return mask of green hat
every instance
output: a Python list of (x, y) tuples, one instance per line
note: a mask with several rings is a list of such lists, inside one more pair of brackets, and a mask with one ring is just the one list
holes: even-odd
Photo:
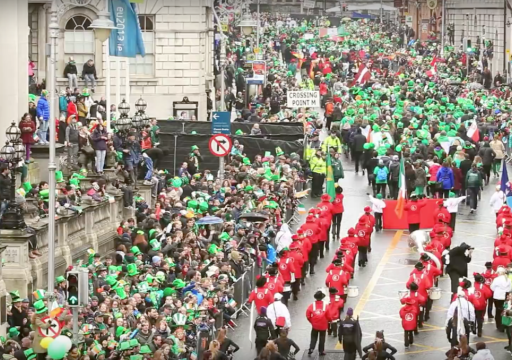
[(282, 155), (284, 154), (283, 150), (279, 147), (276, 147), (275, 149), (277, 157), (278, 156)]
[(198, 150), (199, 150), (198, 146), (197, 145), (193, 145), (192, 147), (191, 145), (191, 151)]
[(30, 192), (32, 190), (32, 186), (30, 182), (24, 182), (22, 185), (22, 186), (26, 193)]
[(55, 281), (56, 281), (57, 284), (59, 284), (66, 281), (64, 277), (65, 276), (58, 276)]
[(249, 159), (250, 158), (244, 157), (243, 160), (243, 164), (246, 165), (251, 165), (251, 163)]
[(196, 131), (192, 131), (191, 133), (192, 135), (196, 135), (198, 133)]
[(115, 276), (111, 275), (109, 275), (105, 277), (105, 279), (106, 283), (110, 286), (113, 287), (117, 286), (118, 282)]
[(119, 344), (119, 351), (125, 351), (130, 350), (130, 346), (129, 341), (124, 341)]
[(187, 207), (196, 210), (198, 206), (198, 202), (195, 200), (190, 200), (189, 202), (188, 200)]
[(89, 96), (89, 92), (87, 88), (84, 88), (81, 95), (87, 97)]
[(130, 250), (135, 256), (140, 255), (138, 254), (142, 254), (142, 253), (138, 247), (139, 246), (132, 246)]
[(226, 232), (222, 232), (219, 237), (220, 240), (226, 241), (230, 239), (230, 237), (228, 233)]
[(15, 327), (13, 327), (8, 330), (8, 334), (9, 338), (14, 338), (19, 336), (20, 334), (19, 330)]
[(176, 288), (177, 289), (181, 289), (185, 287), (186, 285), (186, 283), (181, 279), (176, 279), (172, 282), (172, 286)]
[(235, 135), (240, 135), (238, 136), (244, 135), (243, 131), (240, 129), (238, 129), (235, 133)]
[(37, 314), (43, 313), (48, 311), (46, 310), (48, 310), (46, 306), (42, 300), (38, 300), (33, 304)]
[(161, 248), (161, 242), (156, 239), (154, 239), (149, 242), (149, 243), (153, 251), (159, 251)]
[(25, 349), (24, 354), (27, 360), (31, 360), (37, 357), (37, 355), (32, 348), (30, 348), (26, 350)]
[(127, 266), (127, 270), (128, 276), (135, 276), (139, 274), (138, 269), (136, 264), (128, 264)]
[(136, 347), (141, 345), (140, 344), (138, 340), (136, 339), (131, 339), (129, 342), (130, 347), (132, 348)]
[(62, 171), (56, 171), (55, 174), (55, 178), (57, 183), (60, 183), (65, 181), (63, 177), (63, 175)]
[(208, 209), (209, 206), (207, 202), (201, 202), (199, 205), (199, 211), (204, 214), (205, 213), (209, 210)]
[(9, 295), (10, 293), (12, 303), (19, 302), (21, 301), (21, 298), (18, 290), (17, 290), (9, 292)]
[(450, 191), (449, 193), (449, 197), (451, 198), (455, 198), (456, 196), (456, 194), (455, 193)]
[(130, 333), (130, 329), (127, 329), (121, 326), (118, 326), (116, 329), (115, 335), (117, 338), (121, 336), (122, 335)]
[(164, 289), (163, 294), (164, 297), (171, 296), (174, 294), (176, 294), (176, 290), (172, 288), (168, 287)]
[(148, 345), (144, 345), (140, 348), (139, 353), (142, 354), (151, 354), (152, 352), (149, 346)]

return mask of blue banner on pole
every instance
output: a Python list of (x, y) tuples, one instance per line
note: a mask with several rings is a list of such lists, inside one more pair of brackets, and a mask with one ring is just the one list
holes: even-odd
[(110, 13), (111, 19), (117, 27), (118, 29), (112, 30), (109, 43), (109, 52), (110, 56), (125, 57), (136, 57), (137, 53), (143, 56), (145, 55), (145, 50), (140, 26), (136, 9), (136, 4), (132, 4), (129, 0), (110, 0)]

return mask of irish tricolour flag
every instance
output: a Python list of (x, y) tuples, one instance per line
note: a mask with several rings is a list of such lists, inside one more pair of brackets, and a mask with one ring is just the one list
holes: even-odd
[(406, 188), (405, 175), (404, 162), (403, 157), (400, 162), (400, 167), (399, 184), (399, 190), (398, 197), (395, 209), (395, 213), (398, 218), (401, 219), (403, 215), (405, 205), (406, 197)]

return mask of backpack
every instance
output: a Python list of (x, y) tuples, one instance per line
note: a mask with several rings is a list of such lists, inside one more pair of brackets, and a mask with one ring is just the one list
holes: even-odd
[(477, 185), (478, 183), (479, 174), (471, 171), (468, 175), (468, 184), (471, 185)]
[(380, 168), (380, 166), (377, 171), (376, 178), (377, 181), (381, 182), (385, 182), (387, 179), (387, 172), (385, 167)]

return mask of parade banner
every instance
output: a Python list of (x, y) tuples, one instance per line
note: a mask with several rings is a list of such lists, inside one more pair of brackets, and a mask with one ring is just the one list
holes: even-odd
[(110, 0), (110, 16), (117, 29), (112, 30), (109, 41), (109, 52), (110, 56), (125, 57), (133, 58), (138, 54), (145, 56), (145, 49), (143, 41), (142, 34), (136, 11), (136, 4), (132, 3), (128, 0)]
[[(403, 211), (403, 216), (399, 219), (395, 211), (397, 204), (397, 200), (385, 200), (386, 206), (383, 210), (383, 228), (393, 230), (404, 230), (408, 229), (407, 211)], [(433, 215), (434, 211), (437, 207), (436, 203), (438, 199), (425, 199), (420, 201), (426, 202), (426, 206), (421, 209), (420, 216), (421, 220), (420, 225), (420, 229), (426, 229), (433, 228), (434, 224), (434, 219)]]

